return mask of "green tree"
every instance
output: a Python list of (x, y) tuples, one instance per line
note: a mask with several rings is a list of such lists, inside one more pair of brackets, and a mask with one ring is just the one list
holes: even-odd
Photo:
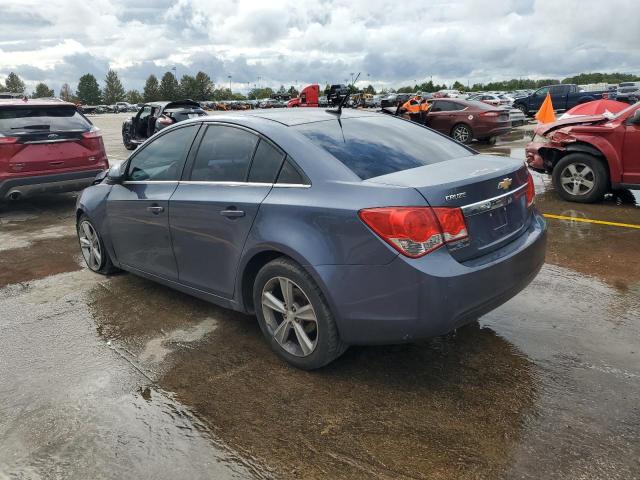
[(159, 88), (159, 96), (161, 100), (165, 100), (169, 101), (176, 100), (179, 94), (179, 85), (174, 75), (170, 72), (166, 72), (163, 76), (160, 83)]
[(124, 88), (117, 74), (114, 70), (109, 70), (105, 78), (105, 86), (103, 92), (103, 99), (105, 103), (109, 105), (113, 104), (117, 102), (124, 101), (126, 93)]
[(192, 98), (198, 101), (209, 100), (212, 98), (214, 86), (210, 76), (200, 70), (195, 77), (195, 93)]
[(37, 84), (32, 96), (34, 98), (54, 97), (54, 91), (48, 87), (45, 83), (41, 82)]
[(180, 81), (178, 98), (183, 99), (191, 99), (195, 100), (198, 94), (197, 90), (197, 86), (195, 77), (186, 74), (182, 76)]
[(126, 101), (131, 104), (135, 104), (142, 103), (144, 101), (142, 96), (138, 90), (131, 90), (126, 93)]
[(375, 95), (376, 93), (376, 91), (374, 87), (370, 84), (364, 89), (364, 93)]
[(73, 94), (71, 88), (68, 83), (65, 83), (61, 86), (59, 96), (62, 100), (69, 102), (73, 101)]
[(152, 102), (160, 100), (159, 87), (158, 79), (155, 75), (151, 74), (147, 79), (144, 87), (143, 94), (144, 102)]
[(298, 97), (299, 93), (299, 92), (292, 84), (288, 90), (288, 92), (292, 99), (293, 98)]
[(466, 90), (466, 87), (461, 82), (457, 81), (455, 81), (452, 86), (452, 89), (457, 90), (462, 92)]
[(88, 73), (80, 77), (76, 93), (76, 95), (81, 103), (89, 105), (96, 105), (101, 103), (101, 92), (96, 78), (92, 74)]
[(23, 93), (25, 89), (25, 85), (18, 75), (13, 72), (10, 72), (5, 81), (6, 86), (5, 87), (8, 92), (17, 93)]

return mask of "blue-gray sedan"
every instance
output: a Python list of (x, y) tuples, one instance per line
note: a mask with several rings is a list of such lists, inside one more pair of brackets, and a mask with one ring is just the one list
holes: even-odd
[(299, 368), (312, 369), (328, 364), (352, 344), (399, 343), (447, 333), (499, 306), (529, 284), (544, 263), (547, 225), (534, 206), (534, 188), (531, 176), (522, 161), (480, 154), (421, 125), (378, 113), (345, 110), (341, 115), (321, 109), (299, 109), (196, 118), (161, 131), (83, 192), (77, 203), (77, 228), (81, 250), (90, 270), (105, 274), (120, 268), (228, 308), (255, 314), (266, 338), (278, 356)]

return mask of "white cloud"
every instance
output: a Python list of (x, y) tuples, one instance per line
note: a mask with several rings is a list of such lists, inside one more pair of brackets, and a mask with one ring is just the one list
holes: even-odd
[(362, 78), (379, 85), (407, 83), (431, 77), (438, 81), (486, 81), (521, 77), (561, 77), (585, 71), (622, 71), (640, 73), (640, 31), (637, 27), (637, 4), (632, 0), (610, 0), (605, 4), (595, 0), (436, 0), (432, 1), (406, 0), (400, 3), (390, 0), (236, 0), (95, 0), (91, 2), (76, 0), (3, 0), (0, 21), (0, 79), (14, 69), (31, 84), (44, 79), (57, 89), (65, 81), (75, 86), (78, 77), (92, 67), (100, 80), (109, 66), (118, 70), (127, 88), (140, 88), (148, 73), (160, 73), (175, 65), (180, 75), (203, 69), (221, 83), (231, 74), (236, 89), (257, 82), (257, 77), (272, 85), (345, 80), (351, 72), (362, 71)]

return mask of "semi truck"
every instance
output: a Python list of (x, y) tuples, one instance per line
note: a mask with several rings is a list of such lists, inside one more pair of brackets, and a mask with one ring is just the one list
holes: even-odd
[(287, 108), (300, 107), (319, 107), (320, 88), (318, 84), (313, 84), (306, 87), (300, 92), (299, 96), (288, 101)]

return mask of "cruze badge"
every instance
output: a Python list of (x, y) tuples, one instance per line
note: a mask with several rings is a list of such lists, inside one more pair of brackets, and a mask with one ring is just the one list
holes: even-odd
[(459, 193), (447, 195), (445, 197), (445, 201), (449, 201), (457, 199), (465, 198), (466, 196), (466, 192), (461, 192)]
[(509, 189), (512, 183), (512, 179), (507, 177), (498, 183), (498, 189), (507, 190)]

